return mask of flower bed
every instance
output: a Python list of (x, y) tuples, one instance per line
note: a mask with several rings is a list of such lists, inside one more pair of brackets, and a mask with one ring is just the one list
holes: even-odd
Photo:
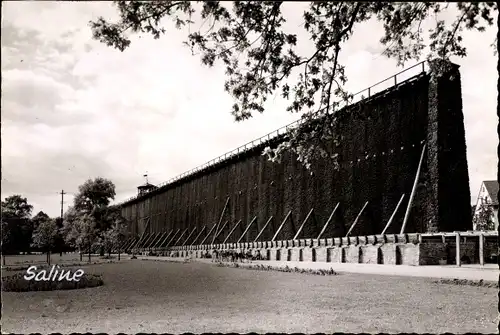
[(64, 280), (60, 281), (56, 280), (38, 281), (24, 279), (25, 273), (17, 273), (13, 275), (3, 277), (1, 287), (2, 291), (7, 292), (17, 292), (40, 291), (63, 290), (80, 289), (100, 286), (104, 285), (101, 275), (83, 273), (79, 281), (72, 281)]

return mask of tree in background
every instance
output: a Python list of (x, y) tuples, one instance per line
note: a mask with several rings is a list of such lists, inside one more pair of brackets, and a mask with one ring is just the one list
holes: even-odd
[(10, 231), (8, 223), (2, 220), (1, 221), (1, 246), (2, 260), (2, 264), (6, 266), (5, 253), (5, 248), (7, 245), (9, 241), (10, 235)]
[[(62, 231), (65, 236), (65, 241), (71, 241), (72, 245), (75, 245), (75, 240), (77, 237), (75, 234), (78, 230), (73, 229), (72, 226), (78, 224), (81, 218), (86, 215), (92, 216), (97, 235), (100, 235), (111, 227), (110, 216), (110, 203), (116, 195), (115, 186), (110, 180), (104, 178), (98, 177), (94, 179), (89, 179), (79, 186), (79, 190), (73, 201), (73, 206), (66, 211), (64, 219)], [(96, 240), (93, 245), (99, 245), (99, 240), (96, 235)], [(104, 255), (104, 249), (101, 244), (101, 255)]]
[[(379, 21), (385, 27), (380, 42), (385, 48), (384, 55), (397, 60), (400, 66), (411, 60), (419, 60), (427, 46), (429, 51), (427, 57), (448, 60), (453, 56), (464, 57), (468, 53), (462, 42), (462, 31), (467, 30), (483, 32), (486, 26), (493, 24), (493, 13), (499, 9), (496, 2), (455, 3), (409, 2), (343, 2), (311, 1), (302, 16), (302, 25), (294, 27), (295, 31), (285, 31), (284, 24), (287, 18), (282, 11), (283, 1), (241, 1), (231, 2), (209, 1), (159, 1), (153, 2), (131, 1), (114, 1), (119, 13), (119, 20), (110, 23), (101, 17), (90, 23), (94, 38), (123, 52), (131, 43), (128, 33), (147, 33), (158, 39), (167, 32), (165, 19), (171, 19), (177, 29), (187, 29), (187, 39), (185, 44), (201, 57), (201, 62), (210, 67), (221, 61), (225, 67), (227, 79), (224, 88), (235, 100), (231, 113), (237, 121), (247, 120), (255, 113), (264, 113), (264, 103), (278, 92), (289, 101), (288, 111), (302, 114), (302, 122), (290, 131), (288, 140), (276, 148), (268, 148), (269, 158), (279, 160), (284, 150), (293, 150), (308, 169), (316, 158), (331, 157), (336, 163), (335, 144), (341, 140), (336, 129), (338, 124), (335, 111), (352, 101), (352, 95), (343, 88), (348, 80), (340, 55), (346, 43), (360, 24), (371, 19)], [(307, 55), (299, 52), (297, 30), (302, 28), (314, 44), (314, 48)], [(454, 22), (448, 23), (437, 16), (450, 6), (454, 6), (458, 13)], [(427, 18), (435, 18), (435, 25), (430, 31), (424, 32), (420, 25)], [(431, 71), (441, 72), (446, 70), (447, 62), (439, 62)], [(204, 22), (197, 30), (194, 25), (195, 21)], [(426, 46), (424, 37), (429, 40)]]
[(493, 209), (491, 202), (486, 199), (480, 199), (480, 203), (476, 213), (473, 217), (473, 227), (475, 227), (475, 230), (484, 231), (494, 230), (495, 228)]
[(97, 241), (98, 233), (99, 233), (95, 219), (91, 214), (85, 213), (81, 215), (74, 215), (73, 208), (70, 214), (66, 216), (68, 220), (64, 228), (65, 241), (69, 244), (80, 250), (80, 261), (82, 258), (83, 249), (88, 251), (88, 261), (91, 262), (91, 254), (92, 248)]
[(27, 198), (25, 198), (20, 195), (13, 195), (5, 198), (1, 203), (2, 217), (2, 221), (6, 223), (5, 228), (9, 233), (9, 239), (2, 247), (2, 252), (15, 253), (22, 251), (28, 251), (30, 247), (32, 237), (33, 229), (32, 223), (30, 219), (33, 206), (28, 203)]
[(40, 211), (31, 219), (33, 230), (36, 230), (37, 228), (40, 224), (41, 223), (49, 219), (49, 216), (45, 213), (42, 211)]
[(128, 228), (126, 220), (120, 215), (122, 214), (118, 212), (115, 216), (114, 215), (112, 228), (110, 230), (112, 231), (111, 235), (113, 243), (113, 247), (117, 250), (118, 254), (118, 260), (120, 260), (121, 251), (121, 247), (124, 242), (128, 236)]
[(40, 222), (33, 234), (33, 239), (32, 246), (40, 249), (47, 254), (47, 262), (50, 266), (50, 254), (55, 244), (56, 238), (58, 234), (58, 229), (55, 220), (47, 217), (47, 218)]
[(20, 195), (13, 195), (8, 197), (1, 203), (2, 209), (2, 217), (5, 218), (12, 218), (10, 217), (21, 219), (28, 219), (31, 217), (31, 213), (34, 207), (28, 203), (27, 198), (24, 198)]

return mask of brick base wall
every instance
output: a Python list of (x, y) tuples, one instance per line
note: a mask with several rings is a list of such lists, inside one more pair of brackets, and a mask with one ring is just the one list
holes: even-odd
[(396, 245), (394, 244), (384, 244), (380, 246), (381, 258), (382, 264), (395, 265), (396, 265)]
[(374, 245), (371, 245), (367, 246), (361, 246), (359, 250), (360, 254), (359, 261), (364, 264), (379, 264), (380, 252), (380, 246)]

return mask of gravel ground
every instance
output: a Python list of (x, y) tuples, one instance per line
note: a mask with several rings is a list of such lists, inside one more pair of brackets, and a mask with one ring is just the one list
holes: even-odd
[(336, 276), (321, 276), (220, 267), (196, 262), (176, 263), (130, 260), (122, 263), (82, 266), (87, 273), (102, 273), (105, 286), (80, 290), (37, 292), (3, 292), (3, 332), (27, 333), (76, 332), (134, 333), (229, 332), (245, 333), (252, 332), (326, 332), (340, 332), (397, 333), (401, 332), (458, 333), (472, 332), (491, 333), (496, 332), (497, 289), (493, 288), (438, 284), (429, 279), (344, 273)]

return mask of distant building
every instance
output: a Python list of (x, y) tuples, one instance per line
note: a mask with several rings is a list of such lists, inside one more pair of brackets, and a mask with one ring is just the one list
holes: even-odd
[[(499, 223), (498, 215), (499, 205), (498, 197), (499, 185), (497, 181), (483, 181), (481, 185), (476, 204), (475, 211), (474, 215), (477, 215), (481, 204), (485, 202), (489, 203), (493, 209), (493, 221), (495, 225), (495, 230), (497, 230)], [(473, 227), (475, 231), (477, 227)]]
[(150, 192), (158, 187), (156, 187), (156, 186), (147, 182), (145, 182), (147, 183), (138, 187), (138, 195), (140, 196)]

